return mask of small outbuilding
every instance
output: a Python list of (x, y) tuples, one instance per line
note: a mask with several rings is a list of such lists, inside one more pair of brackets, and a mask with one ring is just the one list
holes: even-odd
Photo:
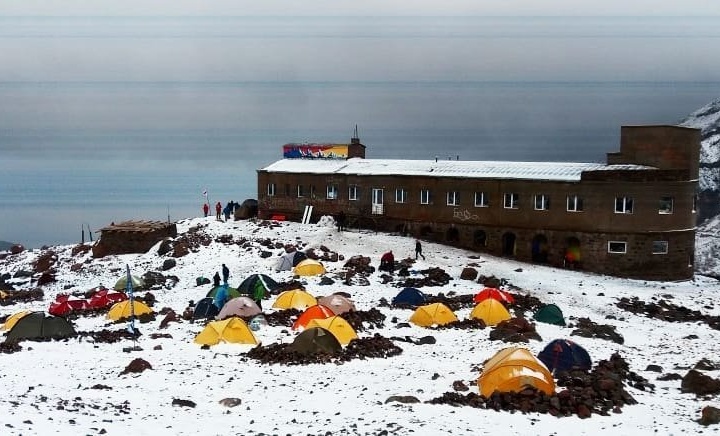
[(92, 249), (93, 257), (97, 258), (109, 255), (116, 254), (145, 253), (156, 244), (165, 238), (173, 238), (177, 236), (177, 228), (175, 223), (159, 221), (126, 221), (116, 224), (114, 223), (99, 230), (101, 234), (99, 239)]

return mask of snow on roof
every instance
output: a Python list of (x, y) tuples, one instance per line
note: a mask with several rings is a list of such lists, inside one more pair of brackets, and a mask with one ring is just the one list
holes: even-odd
[(488, 161), (419, 160), (373, 159), (351, 158), (346, 160), (316, 159), (282, 159), (264, 167), (260, 171), (287, 173), (380, 175), (394, 175), (481, 178), (568, 181), (579, 181), (583, 171), (624, 170), (636, 170), (655, 169), (654, 167), (627, 164), (611, 165), (596, 163), (540, 162)]

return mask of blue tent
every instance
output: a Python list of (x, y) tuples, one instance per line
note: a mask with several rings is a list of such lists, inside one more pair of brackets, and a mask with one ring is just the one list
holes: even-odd
[(195, 307), (193, 315), (193, 319), (202, 319), (213, 318), (218, 315), (219, 311), (218, 307), (213, 303), (213, 297), (206, 297), (197, 302)]
[(426, 298), (424, 294), (420, 290), (413, 288), (408, 287), (399, 292), (393, 299), (392, 302), (393, 305), (398, 305), (419, 306), (425, 304)]
[(592, 365), (590, 356), (585, 349), (573, 341), (564, 339), (557, 339), (550, 342), (538, 355), (538, 359), (542, 361), (551, 372), (571, 370), (571, 369), (590, 370)]

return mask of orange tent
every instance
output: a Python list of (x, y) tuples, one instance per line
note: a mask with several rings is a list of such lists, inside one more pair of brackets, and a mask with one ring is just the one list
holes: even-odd
[(480, 303), (486, 299), (491, 298), (506, 304), (510, 304), (514, 303), (514, 299), (512, 295), (504, 291), (500, 290), (496, 288), (485, 288), (473, 297), (473, 301), (476, 303)]
[(535, 387), (549, 395), (555, 393), (555, 385), (553, 377), (544, 364), (527, 349), (518, 347), (509, 347), (499, 351), (485, 363), (483, 371), (477, 381), (481, 394), (487, 398), (495, 391), (504, 392), (518, 392), (529, 386)]
[(314, 305), (305, 310), (298, 318), (295, 322), (292, 327), (293, 330), (297, 330), (301, 328), (306, 328), (309, 323), (314, 319), (323, 319), (335, 316), (335, 313), (329, 308), (325, 306), (321, 305)]
[(510, 319), (511, 315), (501, 302), (492, 298), (489, 298), (477, 304), (470, 314), (470, 318), (482, 320), (487, 326), (493, 326), (503, 321)]

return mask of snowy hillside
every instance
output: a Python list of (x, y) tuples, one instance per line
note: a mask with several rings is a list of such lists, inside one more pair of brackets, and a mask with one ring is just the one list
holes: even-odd
[(699, 188), (700, 200), (700, 222), (720, 214), (720, 99), (718, 99), (691, 114), (681, 122), (682, 126), (697, 128), (701, 129), (702, 139), (701, 147)]
[[(242, 221), (223, 223), (209, 217), (179, 221), (177, 243), (191, 247), (184, 256), (159, 255), (160, 243), (146, 253), (96, 258), (72, 245), (29, 251), (0, 258), (0, 276), (17, 291), (35, 289), (43, 262), (54, 280), (42, 285), (43, 298), (3, 302), (0, 309), (2, 319), (21, 310), (46, 310), (60, 293), (81, 294), (99, 285), (113, 286), (128, 265), (134, 275), (150, 273), (167, 280), (149, 290), (155, 297), (154, 311), (169, 307), (180, 315), (190, 300), (199, 301), (212, 285), (196, 285), (198, 276), (210, 277), (225, 264), (230, 268), (230, 286), (236, 286), (251, 273), (265, 273), (280, 284), (299, 279), (314, 297), (339, 292), (349, 295), (359, 312), (384, 318), (357, 331), (361, 341), (378, 344), (386, 339), (401, 350), (401, 354), (304, 364), (266, 363), (250, 354), (292, 343), (299, 334), (288, 325), (266, 324), (254, 332), (262, 347), (254, 349), (252, 345), (220, 344), (204, 349), (193, 341), (206, 322), (182, 320), (163, 323), (167, 309), (154, 320), (138, 324), (140, 351), (126, 350), (133, 344), (127, 337), (112, 343), (106, 338), (121, 335), (127, 324), (110, 322), (104, 313), (89, 313), (71, 317), (76, 330), (85, 334), (58, 341), (20, 341), (20, 349), (0, 343), (0, 382), (2, 386), (0, 429), (8, 435), (87, 434), (179, 435), (274, 434), (432, 435), (515, 434), (595, 435), (610, 432), (614, 435), (698, 434), (717, 431), (718, 426), (705, 427), (697, 422), (705, 406), (720, 407), (717, 392), (701, 396), (680, 389), (698, 362), (702, 377), (720, 378), (717, 344), (720, 340), (720, 282), (700, 275), (693, 281), (664, 283), (620, 279), (511, 261), (425, 242), (425, 260), (414, 261), (414, 239), (356, 230), (338, 233), (327, 218), (317, 225)], [(572, 339), (587, 350), (594, 364), (610, 359), (616, 351), (629, 366), (588, 385), (580, 374), (556, 389), (545, 411), (522, 413), (518, 411), (539, 398), (532, 391), (493, 403), (479, 402), (477, 379), (486, 360), (505, 347), (518, 344), (536, 354), (555, 338)], [(482, 276), (507, 280), (506, 288), (521, 301), (556, 304), (562, 311), (568, 326), (533, 322), (535, 331), (525, 344), (493, 340), (499, 329), (468, 324), (473, 295), (484, 287), (478, 280), (459, 279), (465, 268), (474, 268)], [(454, 302), (471, 301), (453, 310), (461, 323), (455, 328), (425, 328), (409, 322), (413, 310), (380, 304), (396, 296), (406, 280), (424, 281), (435, 267), (449, 275), (448, 283), (420, 288), (430, 299), (444, 296)], [(295, 277), (291, 271), (275, 271), (277, 262), (287, 244), (329, 255), (324, 276)], [(350, 274), (345, 262), (354, 256), (366, 256), (377, 269), (381, 254), (391, 249), (408, 267), (409, 276), (372, 272)], [(571, 416), (555, 417), (552, 411), (575, 398), (582, 403)], [(125, 372), (133, 359), (143, 359), (152, 367), (142, 372)], [(532, 320), (533, 311), (519, 304), (510, 307), (511, 314)], [(275, 294), (262, 307), (268, 320), (286, 312), (271, 308)], [(601, 399), (589, 394), (620, 388), (623, 396)], [(700, 388), (715, 386), (709, 379), (701, 379)], [(462, 405), (473, 399), (477, 407)], [(609, 410), (603, 417), (596, 408)], [(583, 398), (569, 392), (585, 392)]]

